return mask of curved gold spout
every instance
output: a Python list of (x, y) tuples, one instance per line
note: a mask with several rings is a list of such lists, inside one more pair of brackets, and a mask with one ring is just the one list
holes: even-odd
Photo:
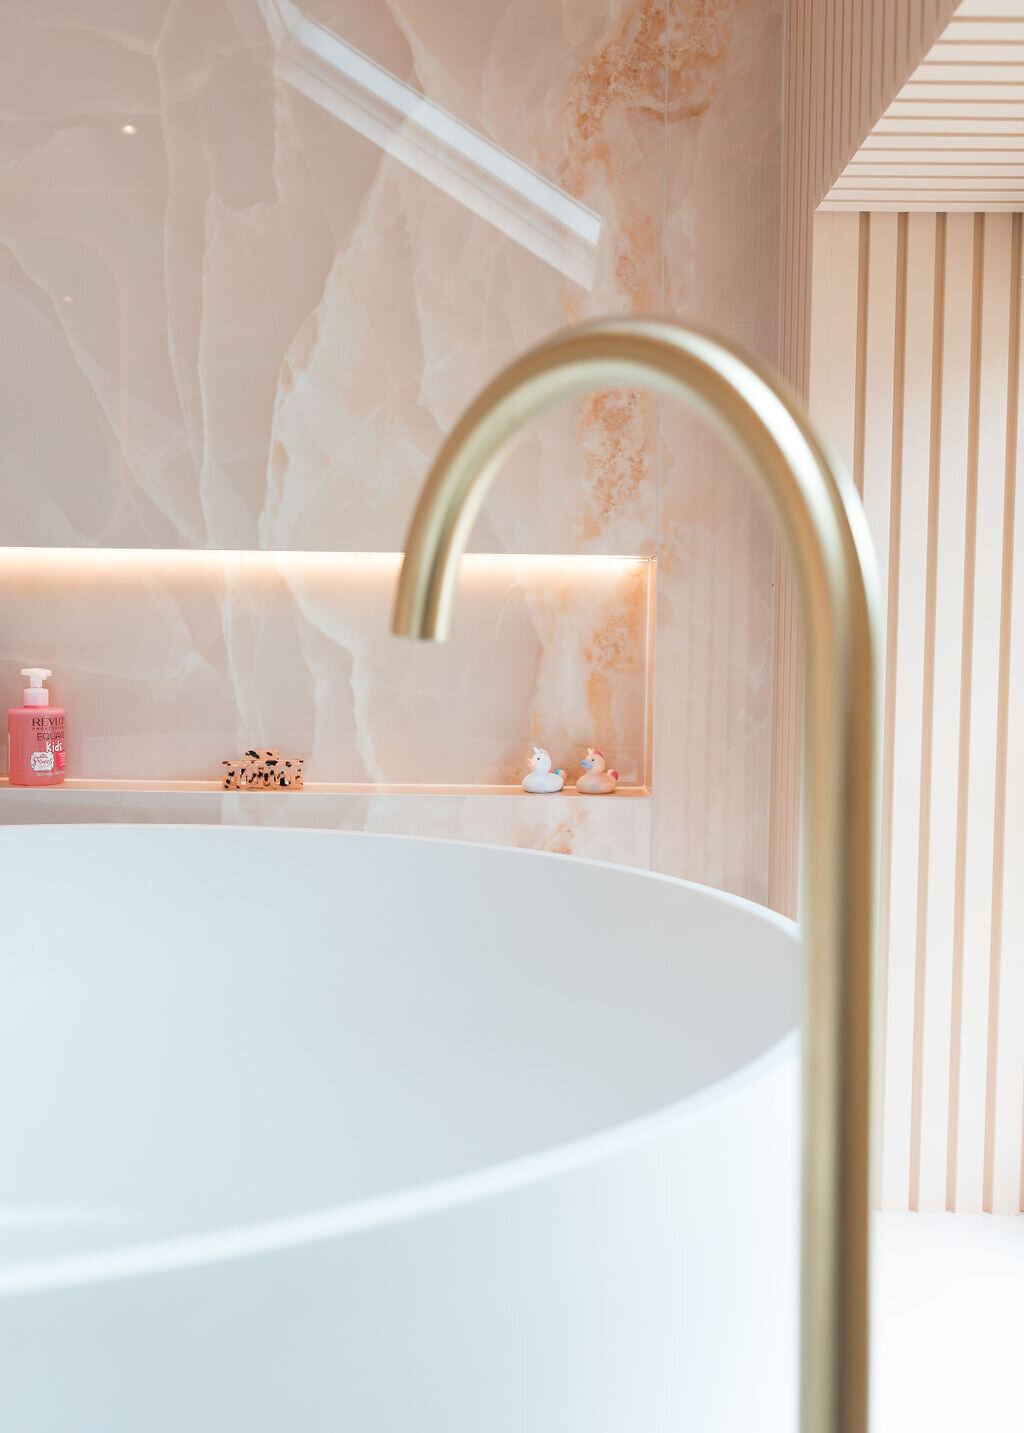
[(771, 505), (796, 568), (807, 638), (801, 899), (805, 952), (801, 1359), (801, 1427), (805, 1433), (864, 1433), (867, 1421), (871, 993), (873, 956), (876, 779), (875, 574), (864, 514), (851, 482), (816, 435), (799, 404), (776, 377), (706, 333), (655, 320), (623, 319), (591, 323), (558, 335), (511, 364), (475, 400), (446, 441), (425, 484), (409, 532), (394, 613), (394, 632), (440, 641), (449, 629), (457, 562), (501, 458), (521, 429), (556, 402), (595, 388), (647, 387), (682, 399), (707, 416), (749, 466)]

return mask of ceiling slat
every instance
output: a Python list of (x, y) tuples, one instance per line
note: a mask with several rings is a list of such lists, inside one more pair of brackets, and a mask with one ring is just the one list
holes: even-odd
[(966, 20), (955, 15), (942, 38), (947, 41), (959, 43), (979, 41), (983, 43), (998, 44), (1024, 39), (1024, 19), (1013, 20), (1009, 19), (998, 20), (993, 23)]
[(851, 164), (837, 180), (837, 184), (846, 178), (857, 179), (891, 176), (896, 178), (905, 177), (925, 176), (937, 181), (946, 178), (966, 177), (972, 179), (978, 184), (987, 184), (992, 180), (999, 178), (1024, 179), (1024, 162), (1011, 165), (997, 165), (981, 166), (968, 162), (938, 162), (920, 163), (904, 160), (890, 164), (864, 163)]
[(938, 63), (932, 60), (933, 51), (926, 62), (922, 63), (908, 84), (908, 89), (916, 93), (922, 81), (932, 85), (981, 86), (984, 94), (990, 86), (1020, 86), (1024, 77), (1024, 45), (1016, 47), (1016, 56), (1009, 56), (1004, 52), (1000, 59), (981, 62), (964, 60)]
[(933, 101), (944, 106), (962, 104), (975, 101), (987, 104), (1021, 103), (1024, 99), (1024, 92), (1019, 82), (1004, 78), (1001, 70), (993, 70), (993, 77), (987, 80), (941, 79), (934, 77), (922, 67), (902, 89), (894, 104), (910, 102), (918, 103)]
[(855, 158), (890, 151), (918, 152), (939, 151), (966, 151), (967, 157), (974, 155), (1017, 154), (1022, 148), (1022, 135), (981, 134), (973, 133), (923, 133), (903, 130), (888, 132), (875, 130), (867, 138)]
[(1018, 118), (1004, 118), (998, 121), (970, 116), (940, 115), (925, 116), (893, 115), (882, 116), (876, 127), (875, 133), (896, 133), (905, 132), (943, 134), (1008, 135), (1024, 136), (1024, 121)]
[(937, 177), (933, 175), (918, 176), (906, 174), (870, 176), (848, 174), (844, 172), (836, 181), (832, 193), (849, 188), (911, 192), (923, 189), (933, 190), (938, 189), (952, 194), (969, 190), (976, 193), (1000, 193), (1005, 197), (1010, 192), (1024, 194), (1024, 184), (1019, 177), (992, 178), (969, 175)]
[(974, 198), (958, 199), (954, 200), (940, 193), (911, 199), (904, 196), (890, 200), (874, 195), (865, 195), (835, 199), (830, 193), (818, 208), (826, 212), (862, 212), (866, 210), (881, 212), (963, 212), (974, 213), (979, 211), (1011, 213), (1020, 211), (1023, 207), (1018, 199), (1012, 202), (979, 200)]
[(928, 54), (927, 64), (965, 64), (978, 65), (990, 63), (1001, 64), (1018, 64), (1024, 48), (1024, 34), (1018, 39), (1001, 38), (997, 41), (982, 40), (954, 41), (940, 40)]
[(956, 13), (959, 17), (974, 18), (982, 17), (986, 20), (1014, 20), (1022, 17), (1019, 0), (961, 0)]

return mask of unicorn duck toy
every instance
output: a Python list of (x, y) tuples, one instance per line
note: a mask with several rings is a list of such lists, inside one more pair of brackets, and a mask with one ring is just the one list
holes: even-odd
[(618, 778), (618, 772), (614, 770), (606, 771), (606, 762), (601, 752), (593, 748), (588, 748), (586, 758), (579, 763), (585, 772), (577, 779), (576, 788), (581, 795), (597, 795), (610, 794), (615, 790)]
[(550, 754), (545, 750), (534, 746), (532, 755), (528, 759), (529, 773), (523, 778), (522, 785), (524, 791), (536, 794), (555, 793), (563, 789), (565, 774), (563, 769), (552, 771)]

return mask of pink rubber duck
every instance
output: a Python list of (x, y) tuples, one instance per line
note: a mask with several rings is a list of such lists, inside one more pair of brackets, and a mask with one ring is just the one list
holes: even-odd
[(600, 751), (593, 748), (588, 748), (587, 756), (580, 764), (585, 773), (577, 779), (576, 788), (581, 795), (602, 795), (612, 793), (616, 788), (619, 773), (614, 770), (606, 771), (605, 759)]

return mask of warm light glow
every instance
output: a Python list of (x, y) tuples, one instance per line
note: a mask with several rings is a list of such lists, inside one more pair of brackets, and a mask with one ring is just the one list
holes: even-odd
[(137, 130), (136, 126), (130, 123), (126, 123), (121, 126), (121, 132), (123, 135), (130, 136), (137, 134)]
[[(371, 662), (380, 662), (386, 686), (408, 673), (414, 690), (452, 692), (483, 643), (493, 647), (492, 659), (502, 663), (501, 642), (508, 635), (544, 650), (544, 625), (552, 613), (562, 618), (561, 634), (586, 631), (619, 610), (628, 639), (615, 680), (624, 705), (614, 720), (627, 723), (630, 749), (636, 756), (633, 779), (619, 788), (619, 797), (648, 796), (655, 581), (654, 558), (605, 554), (465, 554), (460, 561), (458, 584), (462, 596), (460, 642), (448, 658), (390, 634), (390, 617), (403, 559), (401, 552), (368, 552), (0, 546), (0, 596), (12, 629), (23, 628), (31, 647), (18, 658), (74, 670), (64, 690), (72, 695), (81, 673), (96, 665), (96, 643), (89, 637), (89, 652), (79, 659), (77, 634), (110, 624), (107, 649), (113, 651), (116, 635), (131, 635), (136, 605), (144, 612), (140, 627), (158, 646), (164, 633), (181, 656), (174, 605), (202, 634), (196, 644), (205, 656), (234, 617), (258, 627), (282, 604), (284, 626), (273, 631), (300, 632), (308, 622), (331, 638), (339, 619), (345, 634), (354, 626)], [(132, 756), (132, 765), (98, 777), (86, 773), (111, 766), (105, 732), (95, 732), (95, 758), (87, 752), (64, 792), (168, 792), (223, 795), (218, 770), (185, 768), (184, 776), (146, 776), (146, 752)], [(522, 795), (518, 781), (511, 786), (418, 779), (399, 782), (318, 780), (307, 774), (305, 795)], [(273, 667), (258, 663), (267, 692), (274, 687)], [(83, 624), (64, 617), (68, 612), (85, 614)], [(236, 680), (229, 653), (227, 679)], [(145, 692), (140, 693), (141, 710), (148, 710)], [(343, 649), (348, 637), (334, 635)]]
[[(403, 553), (269, 550), (245, 549), (40, 547), (0, 547), (0, 563), (37, 566), (79, 564), (96, 569), (139, 566), (151, 568), (165, 566), (202, 568), (217, 565), (281, 570), (372, 567), (399, 568)], [(624, 566), (653, 563), (653, 557), (606, 554), (535, 554), (467, 553), (459, 560), (466, 566), (497, 569), (529, 565), (591, 573), (602, 569), (621, 570)]]

